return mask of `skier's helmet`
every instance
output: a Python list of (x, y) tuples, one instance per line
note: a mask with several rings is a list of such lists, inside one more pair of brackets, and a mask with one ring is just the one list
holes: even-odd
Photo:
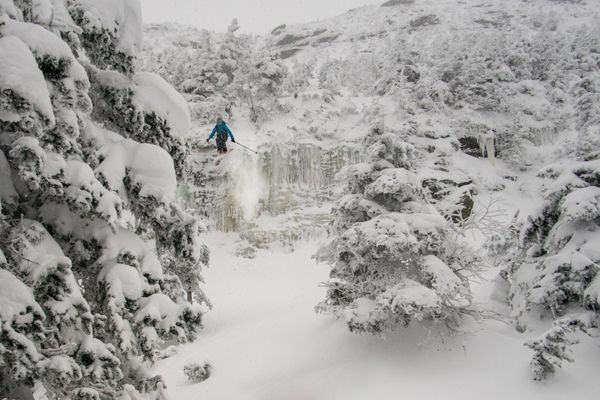
[(223, 122), (223, 118), (221, 117), (217, 117), (217, 123), (222, 123)]

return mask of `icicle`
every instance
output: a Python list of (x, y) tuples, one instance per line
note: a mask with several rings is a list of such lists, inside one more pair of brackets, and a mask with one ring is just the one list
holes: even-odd
[[(332, 199), (333, 190), (336, 183), (335, 176), (344, 166), (362, 161), (360, 150), (344, 147), (325, 149), (313, 144), (302, 144), (290, 146), (278, 144), (254, 157), (245, 153), (235, 152), (228, 156), (217, 169), (208, 161), (195, 163), (197, 173), (188, 194), (185, 187), (181, 188), (179, 194), (181, 201), (185, 202), (189, 196), (190, 206), (203, 210), (219, 231), (236, 232), (248, 225), (243, 222), (251, 222), (265, 212), (273, 216), (290, 212), (300, 206), (320, 205)], [(314, 234), (309, 228), (299, 236)]]
[(493, 131), (489, 130), (486, 134), (480, 133), (478, 137), (478, 143), (483, 157), (487, 155), (487, 158), (491, 161), (492, 165), (495, 165), (495, 135)]

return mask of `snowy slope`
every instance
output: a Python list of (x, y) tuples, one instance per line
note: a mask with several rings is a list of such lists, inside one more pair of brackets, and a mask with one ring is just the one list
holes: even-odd
[[(552, 114), (549, 102), (554, 93), (545, 85), (535, 81), (525, 81), (503, 85), (507, 98), (503, 106), (509, 112), (489, 112), (482, 108), (449, 108), (440, 113), (436, 108), (410, 115), (401, 111), (401, 101), (392, 96), (380, 96), (367, 89), (382, 71), (371, 71), (373, 63), (395, 61), (383, 59), (388, 48), (395, 43), (406, 43), (408, 49), (431, 48), (441, 38), (460, 40), (470, 37), (488, 36), (492, 41), (498, 33), (515, 32), (524, 37), (556, 33), (586, 25), (593, 25), (599, 10), (593, 2), (583, 3), (542, 0), (524, 2), (516, 0), (498, 1), (403, 0), (386, 2), (379, 6), (360, 7), (330, 19), (291, 26), (277, 27), (265, 40), (268, 48), (281, 55), (291, 69), (304, 64), (312, 68), (314, 77), (307, 88), (298, 93), (286, 95), (278, 99), (287, 111), (273, 116), (256, 127), (251, 124), (244, 110), (236, 110), (230, 124), (239, 141), (267, 155), (275, 150), (286, 160), (298, 156), (298, 163), (311, 164), (320, 162), (319, 158), (301, 158), (299, 147), (309, 146), (336, 151), (341, 145), (360, 151), (358, 143), (370, 128), (369, 114), (376, 103), (382, 107), (385, 128), (393, 130), (410, 119), (416, 122), (416, 130), (423, 133), (445, 134), (459, 138), (481, 129), (511, 130), (515, 114), (530, 130), (531, 146), (523, 151), (525, 166), (531, 171), (551, 160), (553, 146), (569, 138), (564, 131), (560, 139), (555, 135), (564, 115), (572, 113), (569, 103)], [(206, 45), (207, 32), (180, 26), (147, 26), (148, 39), (145, 46), (147, 54), (155, 54), (161, 47), (175, 47), (179, 53)], [(456, 161), (459, 174), (474, 181), (478, 189), (494, 190), (511, 185), (516, 173), (511, 166), (499, 161), (496, 170), (484, 177), (469, 164), (473, 158), (460, 155)], [(245, 164), (244, 148), (228, 157), (233, 160), (211, 174), (229, 173), (216, 180), (234, 180), (235, 187), (242, 180), (264, 183), (275, 192), (269, 177), (246, 176), (257, 166)], [(321, 67), (331, 63), (330, 74), (340, 73), (345, 80), (363, 78), (365, 82), (341, 82), (342, 88), (322, 88)], [(286, 165), (263, 157), (258, 163), (263, 171), (285, 170)], [(222, 213), (202, 206), (217, 226), (224, 227)], [(213, 126), (197, 123), (191, 131), (195, 136), (204, 137)], [(284, 183), (292, 189), (292, 198), (306, 190), (291, 180)], [(233, 210), (247, 207), (241, 195), (230, 204)], [(214, 197), (225, 200), (228, 194), (216, 187)], [(396, 62), (409, 64), (414, 54), (400, 54), (404, 58)], [(250, 202), (260, 209), (260, 198), (252, 192)], [(428, 80), (427, 66), (419, 65), (423, 81)], [(304, 206), (315, 206), (314, 202), (299, 203), (296, 212)], [(210, 147), (203, 146), (201, 158), (210, 153)], [(252, 212), (244, 211), (247, 215), (260, 215), (261, 211)], [(231, 225), (238, 229), (240, 223), (236, 219)], [(431, 60), (414, 60), (423, 64), (436, 58)], [(267, 205), (268, 212), (273, 213), (272, 207)]]
[[(159, 363), (154, 370), (165, 378), (172, 399), (251, 400), (350, 400), (403, 398), (410, 399), (437, 399), (442, 398), (472, 400), (482, 399), (499, 400), (510, 398), (557, 400), (566, 398), (579, 399), (593, 398), (600, 389), (600, 382), (593, 377), (600, 351), (595, 343), (586, 338), (576, 349), (577, 363), (566, 365), (555, 380), (542, 384), (530, 380), (528, 373), (529, 350), (522, 345), (526, 335), (519, 334), (509, 324), (494, 320), (470, 323), (466, 330), (470, 332), (442, 342), (415, 328), (383, 339), (351, 334), (342, 322), (313, 312), (313, 306), (324, 297), (324, 289), (317, 284), (327, 278), (327, 267), (309, 260), (315, 249), (315, 243), (304, 243), (293, 253), (261, 250), (253, 261), (234, 257), (235, 235), (216, 234), (208, 241), (214, 255), (211, 269), (206, 273), (208, 294), (215, 306), (205, 321), (205, 328), (197, 342), (180, 348), (178, 354)], [(189, 383), (183, 373), (183, 364), (204, 361), (211, 363), (214, 372), (207, 381), (197, 384)], [(487, 308), (501, 311), (503, 307), (489, 298), (490, 283), (477, 288), (479, 301)]]
[(307, 58), (326, 59), (342, 55), (350, 51), (357, 53), (372, 53), (383, 42), (395, 39), (425, 41), (434, 40), (438, 33), (464, 31), (476, 33), (488, 30), (509, 30), (519, 26), (529, 26), (533, 30), (537, 19), (545, 15), (560, 15), (560, 23), (556, 28), (562, 30), (586, 23), (594, 25), (598, 12), (595, 2), (540, 0), (527, 1), (513, 0), (475, 0), (465, 1), (445, 0), (393, 0), (385, 2), (378, 6), (366, 6), (353, 9), (339, 16), (325, 20), (290, 26), (283, 25), (273, 30), (267, 40), (270, 45), (281, 52), (283, 59), (296, 55)]

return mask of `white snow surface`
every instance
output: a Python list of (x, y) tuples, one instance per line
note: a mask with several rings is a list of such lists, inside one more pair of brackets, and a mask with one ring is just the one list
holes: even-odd
[(438, 310), (441, 305), (441, 299), (434, 290), (430, 289), (419, 283), (410, 279), (404, 279), (403, 282), (387, 290), (378, 297), (382, 300), (388, 300), (393, 310), (398, 310), (402, 313), (414, 315), (416, 319), (422, 318), (419, 311), (420, 309), (429, 310)]
[(177, 187), (177, 180), (172, 158), (166, 151), (157, 146), (145, 143), (140, 143), (125, 138), (114, 132), (90, 124), (86, 130), (86, 136), (96, 141), (100, 147), (100, 152), (104, 158), (103, 162), (96, 168), (95, 173), (104, 175), (110, 188), (125, 196), (125, 190), (123, 182), (128, 171), (133, 183), (140, 185), (140, 196), (152, 196), (161, 201), (169, 202), (174, 199)]
[(20, 315), (25, 315), (29, 306), (34, 311), (43, 316), (41, 308), (35, 300), (33, 294), (32, 289), (23, 283), (10, 272), (0, 268), (0, 321), (11, 322), (18, 319)]
[(428, 255), (423, 257), (424, 271), (429, 274), (432, 280), (432, 286), (442, 295), (450, 297), (456, 293), (462, 285), (460, 278), (440, 259), (433, 255)]
[(48, 0), (32, 0), (28, 2), (30, 4), (24, 3), (31, 7), (31, 20), (37, 23), (46, 25), (50, 24), (53, 17), (53, 8), (51, 2)]
[(59, 58), (73, 59), (73, 55), (71, 50), (65, 41), (40, 25), (32, 23), (14, 21), (10, 19), (3, 19), (3, 23), (0, 27), (0, 33), (4, 36), (12, 35), (17, 37), (27, 44), (33, 53), (40, 56), (45, 55), (50, 55)]
[(118, 38), (117, 48), (129, 55), (135, 56), (141, 47), (142, 37), (142, 22), (140, 0), (76, 0), (76, 3), (83, 7), (86, 11), (86, 16), (89, 22), (97, 29), (102, 27), (116, 33)]
[(83, 82), (86, 87), (90, 87), (87, 75), (84, 69), (75, 58), (69, 46), (57, 35), (37, 24), (16, 21), (4, 18), (0, 18), (4, 22), (0, 27), (0, 33), (6, 36), (15, 36), (22, 40), (30, 49), (37, 58), (52, 57), (62, 59), (70, 60), (68, 73), (70, 77), (80, 82)]
[(14, 4), (13, 0), (0, 0), (0, 14), (2, 14), (2, 12), (6, 12), (7, 15), (12, 18), (18, 20), (22, 20), (23, 16), (21, 10), (17, 8)]
[(99, 199), (94, 208), (95, 211), (105, 217), (110, 224), (115, 224), (119, 218), (119, 212), (121, 208), (121, 202), (118, 196), (114, 193), (106, 189), (96, 178), (93, 171), (88, 165), (80, 161), (72, 160), (66, 161), (65, 176), (70, 185), (65, 189), (66, 195), (83, 207), (90, 209), (94, 206), (93, 198)]
[(132, 251), (141, 259), (140, 266), (140, 270), (155, 279), (163, 279), (162, 267), (159, 260), (149, 244), (145, 242), (137, 235), (133, 232), (123, 229), (119, 229), (116, 234), (108, 236), (103, 242), (103, 254), (100, 260), (103, 264), (107, 260), (111, 260), (117, 257), (121, 250), (126, 249)]
[(76, 25), (71, 17), (67, 8), (66, 0), (49, 0), (52, 6), (53, 10), (51, 15), (51, 19), (48, 24), (52, 29), (56, 28), (60, 30), (71, 30), (77, 33), (81, 33), (81, 29)]
[(167, 121), (174, 135), (179, 137), (187, 135), (190, 128), (190, 115), (188, 105), (182, 95), (163, 79), (159, 76), (153, 73), (147, 72), (138, 72), (133, 76), (134, 90), (134, 94), (133, 101), (141, 105), (145, 113), (150, 114), (154, 112), (156, 115)]
[(98, 282), (106, 282), (109, 287), (108, 294), (116, 298), (121, 305), (124, 305), (126, 299), (131, 300), (138, 300), (142, 295), (141, 277), (137, 270), (133, 267), (121, 264), (108, 264), (103, 268), (98, 277)]
[(97, 219), (91, 220), (83, 219), (68, 210), (67, 206), (49, 203), (40, 207), (40, 216), (45, 223), (53, 226), (59, 234), (72, 236), (82, 240), (95, 240), (102, 245), (102, 254), (98, 262), (104, 266), (111, 265), (123, 249), (134, 253), (140, 261), (140, 269), (142, 273), (146, 273), (154, 279), (158, 280), (164, 278), (161, 264), (151, 245), (143, 240), (133, 232), (123, 228), (118, 228), (114, 233), (106, 222)]
[(118, 72), (110, 70), (102, 70), (93, 68), (94, 74), (96, 79), (101, 82), (103, 86), (112, 87), (119, 89), (125, 89), (130, 88), (133, 92), (132, 102), (146, 114), (150, 114), (154, 113), (167, 122), (173, 136), (178, 137), (186, 136), (189, 132), (191, 124), (189, 108), (187, 103), (183, 96), (161, 77), (151, 72), (138, 72), (131, 78)]
[(562, 217), (568, 221), (573, 221), (580, 220), (591, 221), (599, 217), (600, 217), (600, 188), (595, 186), (591, 186), (576, 190), (566, 196), (561, 207), (561, 211)]
[[(166, 380), (168, 392), (172, 399), (185, 400), (205, 399), (218, 400), (308, 400), (419, 399), (504, 400), (508, 398), (536, 400), (591, 399), (600, 391), (600, 382), (595, 377), (600, 350), (592, 340), (585, 338), (574, 348), (576, 363), (565, 365), (554, 379), (544, 383), (532, 381), (528, 372), (531, 353), (523, 344), (526, 339), (536, 336), (536, 332), (519, 333), (510, 325), (494, 320), (466, 323), (467, 334), (453, 336), (444, 342), (430, 336), (416, 325), (384, 339), (367, 335), (361, 336), (349, 332), (344, 322), (333, 317), (315, 314), (312, 307), (325, 297), (325, 288), (318, 285), (328, 278), (328, 267), (309, 260), (316, 249), (316, 243), (300, 243), (294, 253), (272, 250), (260, 250), (252, 261), (233, 256), (236, 235), (215, 234), (207, 240), (212, 252), (212, 267), (204, 273), (209, 283), (205, 289), (215, 308), (204, 319), (205, 328), (196, 342), (182, 346), (177, 355), (159, 362), (153, 370)], [(183, 374), (183, 366), (189, 362), (210, 362), (214, 371), (207, 381), (196, 384), (190, 383)], [(504, 306), (490, 299), (492, 282), (474, 286), (477, 301), (487, 308), (506, 313)]]
[[(0, 70), (0, 89), (10, 89), (23, 98), (33, 106), (34, 110), (38, 112), (50, 121), (50, 125), (54, 125), (55, 121), (50, 97), (46, 83), (42, 74), (31, 51), (23, 41), (13, 35), (0, 38)], [(0, 119), (5, 119), (5, 113), (0, 113)]]
[(70, 267), (71, 262), (64, 254), (60, 246), (38, 221), (24, 219), (20, 225), (24, 228), (34, 228), (40, 232), (40, 241), (34, 244), (29, 241), (23, 249), (23, 259), (19, 263), (21, 271), (26, 272), (28, 276), (29, 281), (35, 283), (46, 278), (48, 273), (56, 268), (60, 264)]

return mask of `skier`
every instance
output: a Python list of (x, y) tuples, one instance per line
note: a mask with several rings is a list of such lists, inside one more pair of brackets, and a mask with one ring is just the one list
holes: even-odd
[(211, 132), (210, 136), (205, 140), (208, 142), (216, 135), (217, 150), (219, 154), (226, 154), (228, 150), (226, 144), (229, 135), (232, 142), (236, 144), (235, 139), (231, 131), (227, 125), (220, 116), (219, 117), (215, 126)]

